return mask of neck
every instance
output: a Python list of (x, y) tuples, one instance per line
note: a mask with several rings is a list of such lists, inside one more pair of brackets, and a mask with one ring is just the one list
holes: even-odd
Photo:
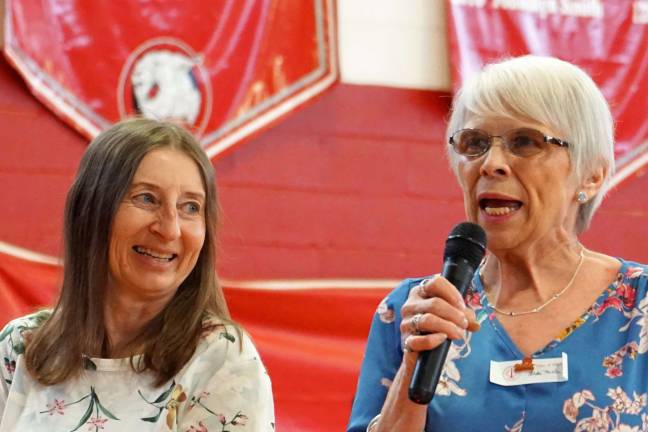
[(532, 309), (546, 302), (565, 288), (569, 286), (576, 270), (581, 262), (580, 255), (583, 248), (575, 237), (544, 246), (537, 244), (531, 247), (503, 251), (499, 250), (491, 251), (482, 268), (481, 275), (491, 305), (496, 305), (499, 309), (520, 311)]
[(136, 344), (132, 344), (134, 340), (144, 329), (160, 312), (163, 309), (164, 305), (148, 302), (128, 300), (118, 296), (108, 296), (104, 312), (105, 326), (110, 348), (109, 357), (116, 358), (129, 357), (133, 355), (138, 354), (141, 347)]

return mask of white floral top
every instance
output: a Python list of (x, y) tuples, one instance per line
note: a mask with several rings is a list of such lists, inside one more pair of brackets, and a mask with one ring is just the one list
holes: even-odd
[[(523, 356), (500, 323), (486, 297), (478, 273), (466, 297), (466, 302), (476, 313), (481, 329), (475, 333), (466, 333), (464, 339), (453, 341), (433, 399), (428, 408), (425, 431), (560, 432), (564, 431), (591, 432), (648, 432), (648, 266), (621, 260), (621, 268), (616, 278), (581, 317), (561, 332), (546, 346), (532, 355), (533, 359), (555, 359), (568, 354), (568, 379), (563, 382), (548, 382), (510, 386), (503, 386), (489, 380), (490, 362), (522, 362)], [(411, 289), (419, 284), (422, 279), (409, 279), (389, 294), (379, 306), (373, 320), (348, 430), (352, 432), (364, 432), (368, 424), (380, 411), (391, 383), (402, 361), (402, 346), (400, 333), (401, 309)]]
[(150, 373), (135, 373), (131, 368), (129, 359), (87, 359), (85, 369), (77, 378), (52, 386), (44, 386), (32, 379), (25, 366), (22, 332), (37, 325), (31, 315), (10, 322), (0, 334), (0, 354), (3, 358), (2, 379), (0, 386), (0, 432), (29, 431), (86, 431), (101, 432), (154, 431), (239, 432), (252, 431), (274, 431), (274, 412), (270, 379), (251, 340), (244, 334), (241, 349), (235, 329), (207, 322), (206, 331), (192, 358), (172, 380), (160, 387), (152, 386), (153, 378)]

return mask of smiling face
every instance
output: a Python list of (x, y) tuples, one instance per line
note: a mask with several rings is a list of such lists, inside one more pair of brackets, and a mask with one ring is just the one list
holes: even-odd
[[(578, 183), (570, 168), (570, 157), (566, 148), (549, 144), (544, 152), (528, 157), (515, 156), (504, 147), (501, 139), (496, 138), (490, 150), (484, 155), (473, 158), (461, 157), (457, 167), (459, 181), (463, 191), (465, 209), (469, 220), (482, 226), (488, 234), (489, 249), (494, 252), (511, 249), (524, 245), (530, 245), (537, 241), (554, 240), (572, 236), (578, 207), (575, 197), (578, 191)], [(538, 123), (502, 118), (483, 118), (470, 121), (465, 127), (481, 129), (492, 135), (501, 135), (507, 131), (519, 128), (533, 128), (548, 136), (561, 137), (558, 133)]]
[(114, 217), (109, 246), (110, 295), (118, 296), (122, 298), (166, 304), (195, 266), (205, 239), (205, 191), (199, 170), (195, 162), (183, 152), (169, 147), (150, 151), (142, 160)]

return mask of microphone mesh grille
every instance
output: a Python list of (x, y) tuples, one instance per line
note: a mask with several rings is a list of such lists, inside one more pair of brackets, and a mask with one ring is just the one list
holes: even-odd
[(445, 244), (444, 257), (444, 262), (449, 256), (460, 257), (468, 261), (473, 268), (476, 268), (484, 257), (486, 246), (486, 235), (483, 229), (478, 225), (468, 222), (464, 222), (455, 226), (452, 230)]

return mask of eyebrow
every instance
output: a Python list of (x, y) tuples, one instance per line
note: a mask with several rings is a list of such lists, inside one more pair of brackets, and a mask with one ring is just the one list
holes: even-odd
[[(139, 187), (151, 189), (158, 191), (161, 189), (159, 186), (153, 183), (144, 181), (140, 182), (132, 183), (129, 190), (132, 190)], [(203, 192), (187, 191), (181, 195), (187, 196), (191, 198), (200, 200), (205, 201), (205, 195)]]

